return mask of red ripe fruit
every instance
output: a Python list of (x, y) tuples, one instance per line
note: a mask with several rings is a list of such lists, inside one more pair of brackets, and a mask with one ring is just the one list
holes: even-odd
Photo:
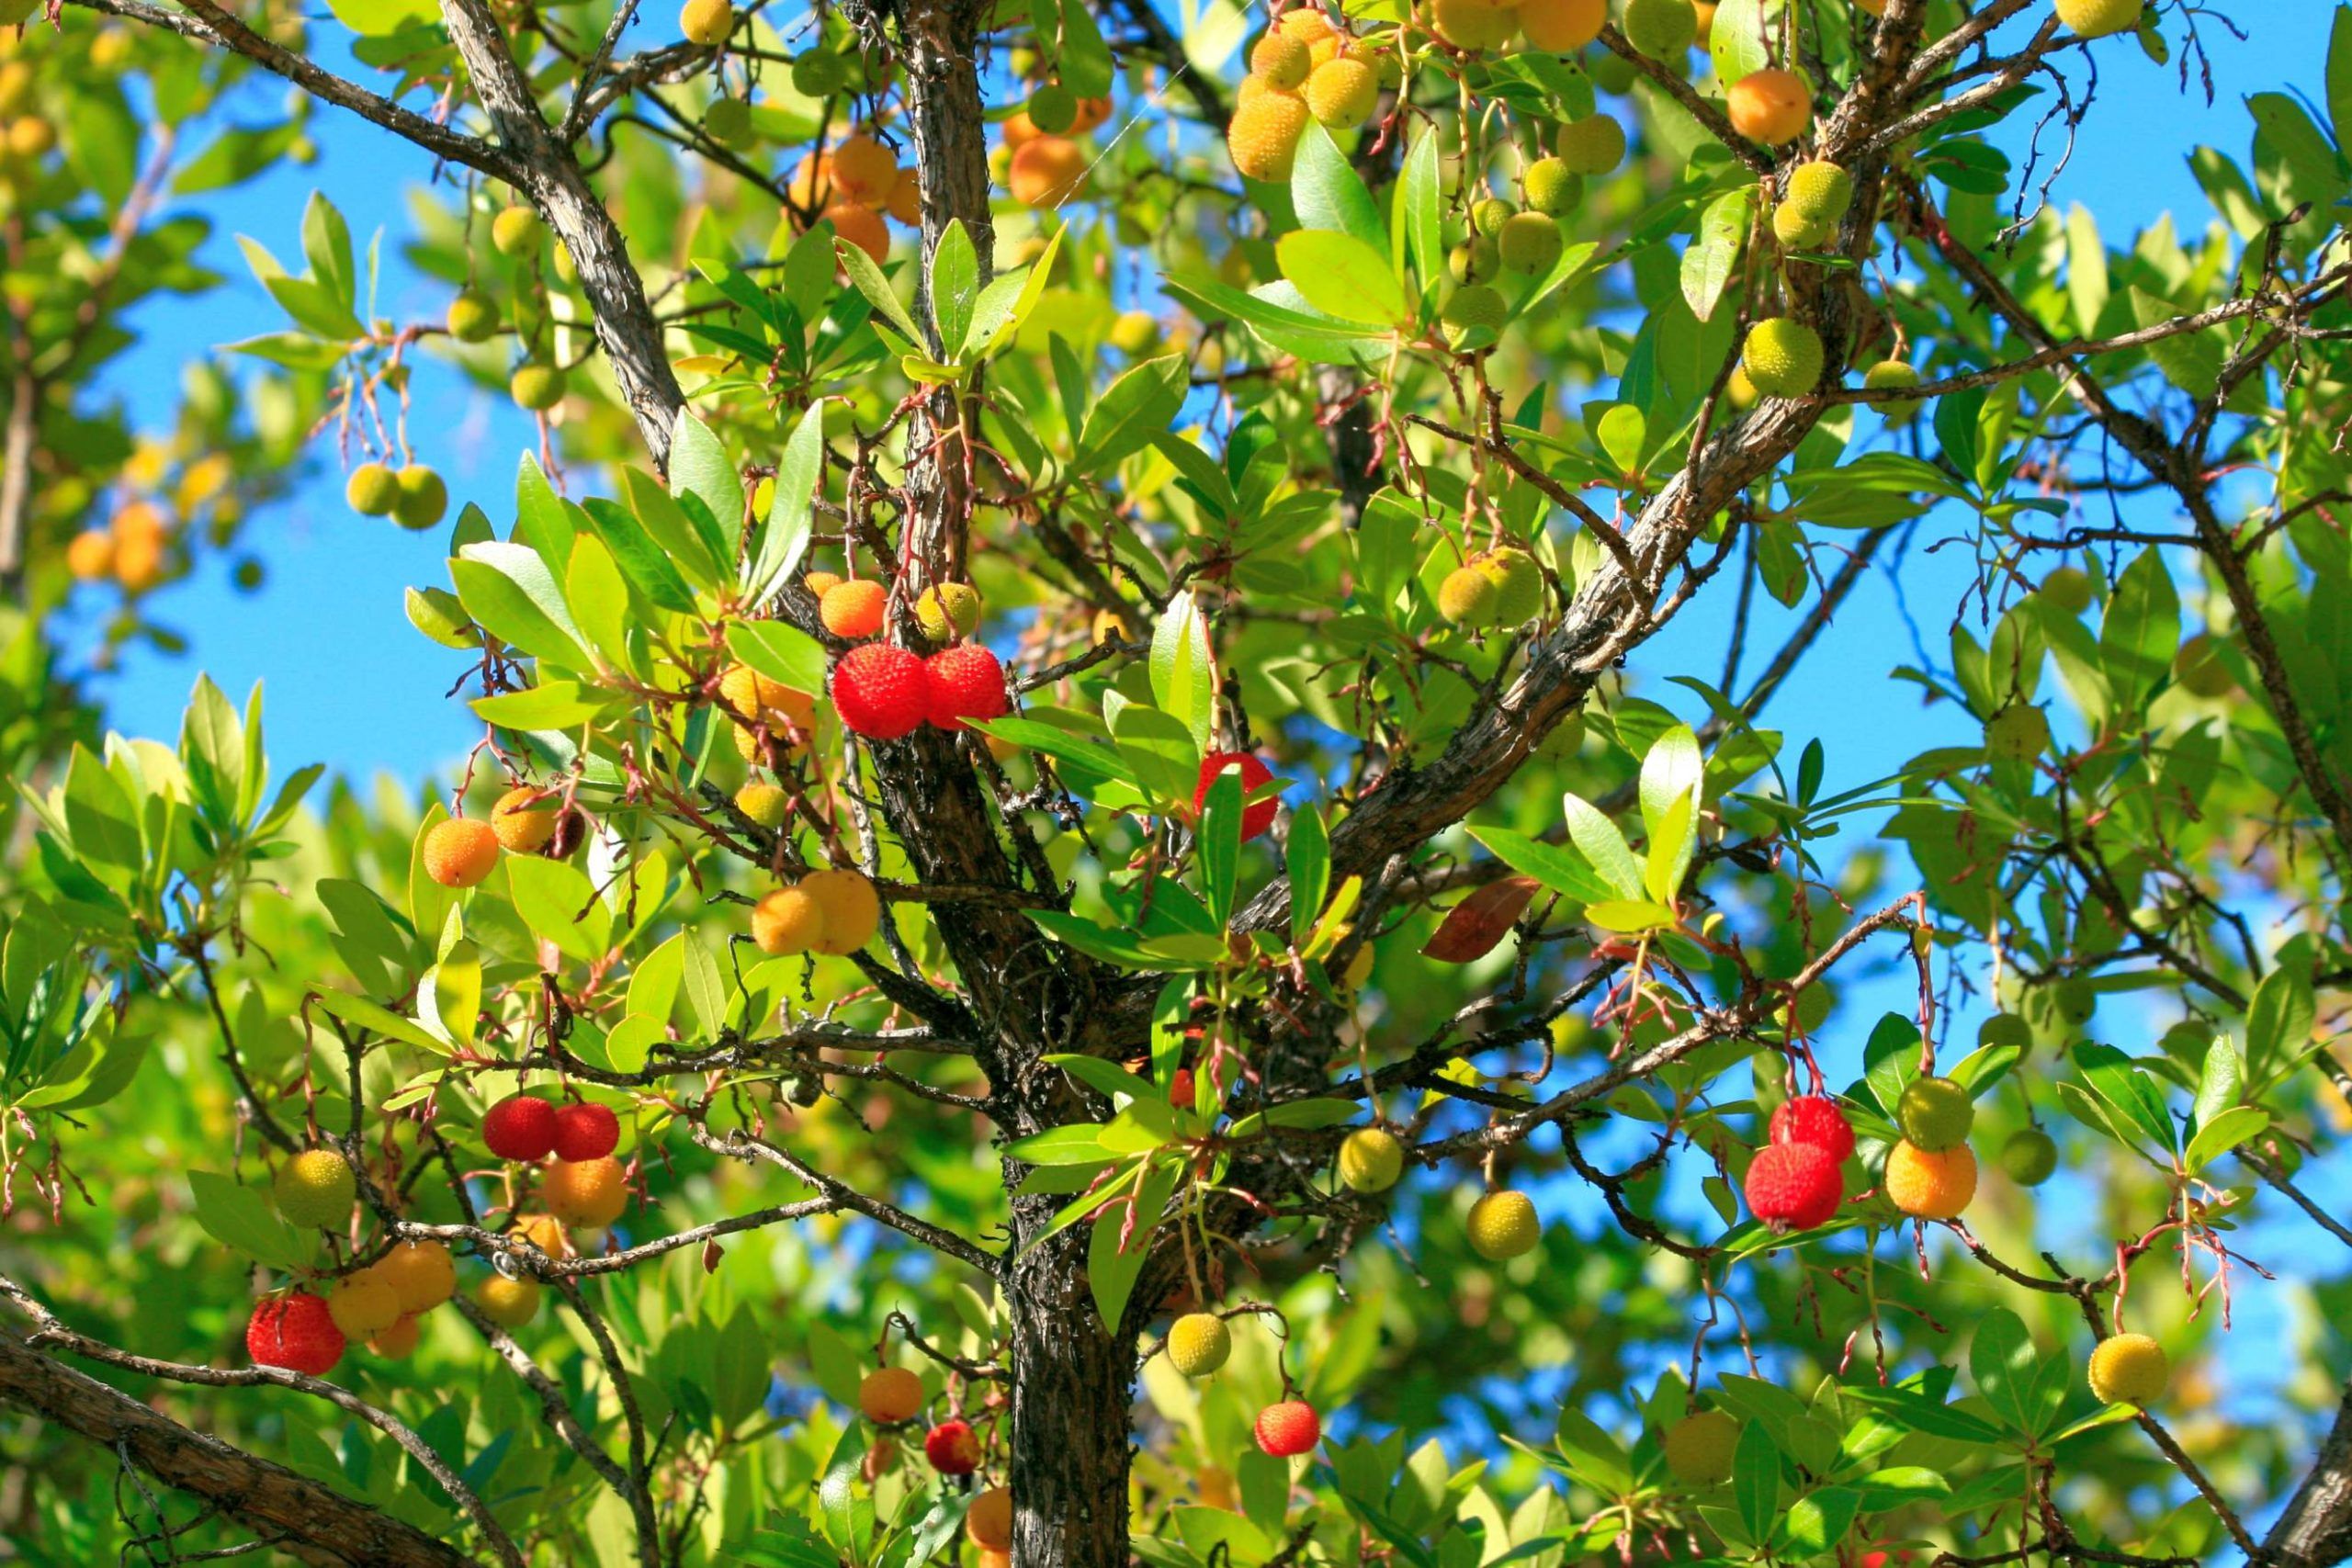
[(601, 1159), (612, 1154), (618, 1144), (619, 1125), (616, 1112), (604, 1105), (585, 1102), (565, 1104), (556, 1111), (554, 1122), (553, 1150), (559, 1159), (570, 1162), (582, 1162)]
[(972, 1473), (979, 1467), (980, 1447), (977, 1435), (967, 1423), (959, 1419), (951, 1419), (931, 1427), (924, 1437), (924, 1451), (931, 1464), (943, 1475), (960, 1476)]
[(831, 694), (842, 723), (853, 733), (878, 739), (895, 739), (908, 735), (922, 724), (929, 712), (929, 683), (922, 660), (910, 650), (884, 644), (865, 644), (849, 650), (840, 660), (831, 677)]
[(1790, 1099), (1775, 1111), (1770, 1122), (1770, 1142), (1776, 1145), (1806, 1144), (1821, 1148), (1833, 1161), (1841, 1163), (1852, 1154), (1856, 1141), (1850, 1125), (1835, 1102), (1824, 1096), (1811, 1095)]
[(249, 1322), (245, 1337), (249, 1357), (257, 1365), (283, 1368), (315, 1377), (325, 1375), (339, 1360), (346, 1346), (345, 1337), (335, 1325), (326, 1301), (314, 1293), (300, 1292), (258, 1303)]
[[(1203, 759), (1193, 805), (1196, 818), (1205, 807), (1209, 791), (1222, 771), (1229, 764), (1238, 765), (1242, 795), (1246, 798), (1274, 777), (1267, 764), (1254, 754), (1246, 752), (1215, 752)], [(1245, 806), (1242, 819), (1242, 835), (1245, 841), (1264, 834), (1272, 824), (1280, 802), (1271, 797)]]
[(966, 643), (934, 653), (924, 664), (927, 685), (927, 708), (930, 723), (950, 731), (965, 728), (967, 720), (985, 720), (1002, 716), (1009, 708), (1002, 664), (989, 649), (978, 644)]
[(1746, 1197), (1754, 1217), (1777, 1230), (1812, 1228), (1836, 1216), (1844, 1196), (1840, 1162), (1817, 1145), (1807, 1143), (1771, 1144), (1755, 1153), (1746, 1180)]
[(529, 1163), (544, 1159), (555, 1145), (559, 1122), (556, 1106), (542, 1098), (518, 1093), (492, 1105), (482, 1120), (482, 1139), (491, 1153), (501, 1159)]
[(1272, 1457), (1286, 1458), (1308, 1452), (1320, 1439), (1319, 1418), (1312, 1406), (1304, 1401), (1294, 1399), (1274, 1404), (1262, 1409), (1254, 1422), (1254, 1437), (1261, 1450)]

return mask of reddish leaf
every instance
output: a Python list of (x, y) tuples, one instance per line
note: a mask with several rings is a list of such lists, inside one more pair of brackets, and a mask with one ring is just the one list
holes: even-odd
[(1514, 876), (1482, 888), (1450, 910), (1421, 954), (1444, 963), (1468, 964), (1489, 953), (1516, 923), (1540, 886), (1533, 877)]

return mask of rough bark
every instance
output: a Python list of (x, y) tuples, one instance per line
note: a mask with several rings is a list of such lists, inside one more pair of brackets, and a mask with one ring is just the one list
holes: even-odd
[(2262, 1543), (2270, 1560), (2285, 1568), (2327, 1568), (2352, 1556), (2352, 1384), (2347, 1384), (2343, 1403), (2312, 1469)]
[(107, 1385), (0, 1334), (0, 1398), (116, 1452), (167, 1485), (202, 1500), (226, 1517), (309, 1562), (364, 1568), (466, 1568), (477, 1561), (424, 1533), (286, 1469), (178, 1424)]

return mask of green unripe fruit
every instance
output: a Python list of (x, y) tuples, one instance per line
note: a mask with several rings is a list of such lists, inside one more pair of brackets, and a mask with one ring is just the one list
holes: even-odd
[[(1917, 388), (1922, 381), (1921, 373), (1905, 360), (1891, 359), (1872, 364), (1865, 374), (1864, 382), (1866, 389), (1873, 390), (1890, 390)], [(1882, 417), (1890, 427), (1900, 428), (1915, 419), (1919, 408), (1918, 400), (1910, 399), (1875, 404)]]
[(1709, 1410), (1690, 1415), (1666, 1429), (1662, 1446), (1668, 1469), (1679, 1482), (1694, 1486), (1719, 1484), (1731, 1477), (1740, 1430), (1738, 1423), (1724, 1412)]
[(410, 465), (398, 474), (400, 495), (393, 513), (400, 525), (413, 532), (428, 528), (441, 521), (447, 510), (448, 497), (446, 484), (435, 470), (424, 465)]
[(2209, 699), (2222, 697), (2236, 689), (2235, 680), (2219, 654), (2219, 644), (2211, 633), (2199, 633), (2181, 644), (2173, 666), (2175, 679), (2183, 689), (2197, 696)]
[(2078, 38), (2094, 39), (2133, 29), (2139, 26), (2143, 9), (2143, 0), (2056, 0), (2054, 8), (2060, 20)]
[(356, 1202), (356, 1176), (344, 1156), (332, 1149), (312, 1148), (294, 1155), (278, 1171), (272, 1186), (279, 1213), (289, 1224), (303, 1227), (329, 1227), (348, 1222)]
[(1613, 96), (1623, 96), (1631, 89), (1638, 74), (1635, 65), (1611, 51), (1597, 52), (1590, 62), (1588, 70), (1594, 85), (1600, 91)]
[(1514, 547), (1506, 547), (1484, 554), (1471, 564), (1496, 585), (1495, 624), (1504, 626), (1518, 626), (1537, 616), (1544, 608), (1544, 582), (1540, 566), (1526, 551)]
[(1077, 98), (1068, 88), (1057, 83), (1046, 83), (1035, 88), (1028, 96), (1024, 107), (1031, 122), (1039, 131), (1053, 135), (1065, 134), (1075, 124), (1079, 107)]
[(790, 80), (794, 90), (804, 96), (821, 99), (836, 96), (847, 89), (853, 78), (853, 65), (845, 57), (830, 50), (818, 49), (804, 52), (794, 59), (790, 68)]
[(1192, 1313), (1180, 1317), (1171, 1325), (1166, 1343), (1170, 1364), (1182, 1374), (1189, 1378), (1205, 1377), (1220, 1370), (1227, 1362), (1231, 1350), (1231, 1335), (1225, 1321), (1210, 1313)]
[(1521, 182), (1528, 208), (1534, 212), (1557, 217), (1574, 209), (1582, 201), (1585, 182), (1558, 157), (1545, 157), (1527, 166)]
[(1487, 197), (1476, 202), (1471, 209), (1470, 216), (1473, 231), (1479, 235), (1498, 236), (1504, 227), (1517, 211), (1510, 202), (1501, 197)]
[(2022, 1050), (2030, 1048), (2033, 1043), (2032, 1028), (2025, 1019), (2014, 1013), (2003, 1012), (1989, 1016), (1979, 1028), (1978, 1046), (2014, 1046)]
[(978, 626), (981, 612), (981, 599), (977, 590), (967, 583), (951, 582), (926, 588), (919, 598), (915, 609), (916, 617), (926, 636), (935, 642), (946, 642), (959, 636), (970, 636)]
[(2042, 581), (2040, 591), (2044, 599), (2067, 614), (2078, 615), (2087, 608), (2092, 600), (2093, 585), (2088, 573), (2079, 567), (2063, 566), (2051, 570)]
[(1772, 224), (1775, 235), (1784, 249), (1798, 252), (1820, 251), (1830, 243), (1836, 232), (1835, 220), (1814, 219), (1792, 206), (1783, 204), (1773, 210)]
[(2014, 702), (1996, 712), (1984, 725), (1984, 743), (1987, 753), (1998, 761), (2029, 762), (2041, 756), (2050, 741), (2048, 719), (2041, 710), (2027, 703)]
[(1796, 209), (1810, 218), (1833, 222), (1842, 219), (1851, 207), (1854, 193), (1851, 178), (1842, 167), (1831, 162), (1817, 160), (1800, 164), (1789, 174), (1785, 183), (1781, 205)]
[(493, 247), (503, 255), (517, 258), (535, 254), (544, 234), (544, 224), (536, 209), (520, 204), (503, 209), (492, 220), (491, 231)]
[(1964, 1144), (1974, 1121), (1973, 1102), (1967, 1089), (1953, 1079), (1940, 1077), (1920, 1077), (1906, 1086), (1899, 1100), (1896, 1120), (1905, 1138), (1919, 1148), (1936, 1154)]
[(1555, 137), (1556, 158), (1568, 174), (1588, 176), (1605, 175), (1617, 168), (1626, 156), (1627, 141), (1623, 125), (1609, 114), (1598, 113), (1563, 124)]
[(1474, 566), (1464, 565), (1451, 571), (1442, 581), (1437, 596), (1440, 612), (1448, 622), (1455, 626), (1476, 628), (1493, 625), (1499, 590), (1492, 579)]
[(2026, 1128), (2011, 1134), (2004, 1143), (1999, 1156), (2002, 1167), (2011, 1179), (2025, 1187), (2038, 1187), (2054, 1173), (2058, 1161), (2057, 1146), (2049, 1134), (2038, 1128)]
[(2079, 1029), (2087, 1024), (2095, 1014), (2097, 1004), (2097, 991), (2088, 981), (2079, 978), (2070, 978), (2060, 982), (2052, 988), (2052, 998), (2053, 1010), (2060, 1020), (2072, 1029)]
[(538, 363), (528, 363), (516, 369), (510, 379), (510, 393), (519, 406), (532, 412), (543, 412), (559, 404), (565, 394), (565, 375), (559, 367)]
[(1393, 1188), (1403, 1175), (1404, 1149), (1398, 1139), (1384, 1128), (1363, 1127), (1352, 1132), (1340, 1147), (1337, 1168), (1340, 1180), (1351, 1190), (1364, 1194), (1376, 1194)]
[(1774, 318), (1756, 322), (1749, 330), (1743, 350), (1742, 366), (1759, 394), (1794, 400), (1810, 394), (1821, 379), (1826, 356), (1819, 334), (1810, 327), (1788, 318)]
[(1566, 241), (1556, 220), (1540, 213), (1526, 212), (1514, 215), (1503, 226), (1498, 237), (1498, 257), (1503, 269), (1523, 276), (1541, 276), (1548, 274), (1563, 256)]
[(1509, 309), (1501, 295), (1490, 286), (1475, 283), (1457, 288), (1441, 311), (1442, 323), (1457, 340), (1478, 328), (1500, 329), (1508, 320)]
[(752, 141), (751, 107), (744, 100), (729, 96), (716, 99), (706, 108), (703, 118), (703, 130), (713, 141), (729, 148), (741, 147)]
[(469, 344), (482, 343), (496, 334), (500, 325), (500, 316), (496, 306), (488, 297), (472, 290), (464, 290), (452, 299), (446, 320), (447, 329), (453, 337)]
[(1453, 247), (1448, 257), (1449, 272), (1457, 285), (1485, 282), (1498, 275), (1500, 265), (1499, 246), (1496, 241), (1485, 235), (1475, 235)]
[(352, 470), (346, 484), (346, 502), (353, 511), (364, 516), (384, 516), (391, 514), (398, 502), (400, 491), (398, 477), (383, 464), (370, 462)]
[(1688, 51), (1697, 39), (1697, 14), (1690, 0), (1627, 0), (1621, 26), (1626, 39), (1637, 52), (1655, 60), (1677, 59)]

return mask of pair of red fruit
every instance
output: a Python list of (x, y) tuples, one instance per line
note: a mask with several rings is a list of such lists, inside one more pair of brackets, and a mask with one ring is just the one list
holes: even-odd
[(837, 664), (831, 681), (831, 694), (844, 728), (854, 733), (878, 740), (901, 739), (927, 722), (950, 731), (965, 728), (967, 721), (995, 719), (1010, 710), (1002, 664), (991, 651), (978, 643), (959, 644), (923, 659), (907, 649), (870, 642), (849, 649)]
[(533, 1164), (552, 1154), (568, 1163), (600, 1160), (612, 1154), (619, 1142), (619, 1125), (616, 1112), (604, 1105), (583, 1102), (558, 1105), (537, 1096), (517, 1093), (492, 1106), (482, 1120), (482, 1141), (495, 1157)]
[(1809, 1095), (1788, 1100), (1771, 1115), (1769, 1145), (1756, 1152), (1746, 1177), (1745, 1194), (1754, 1217), (1778, 1231), (1813, 1228), (1835, 1217), (1845, 1198), (1842, 1164), (1854, 1151), (1853, 1129), (1835, 1103), (1826, 1096)]

